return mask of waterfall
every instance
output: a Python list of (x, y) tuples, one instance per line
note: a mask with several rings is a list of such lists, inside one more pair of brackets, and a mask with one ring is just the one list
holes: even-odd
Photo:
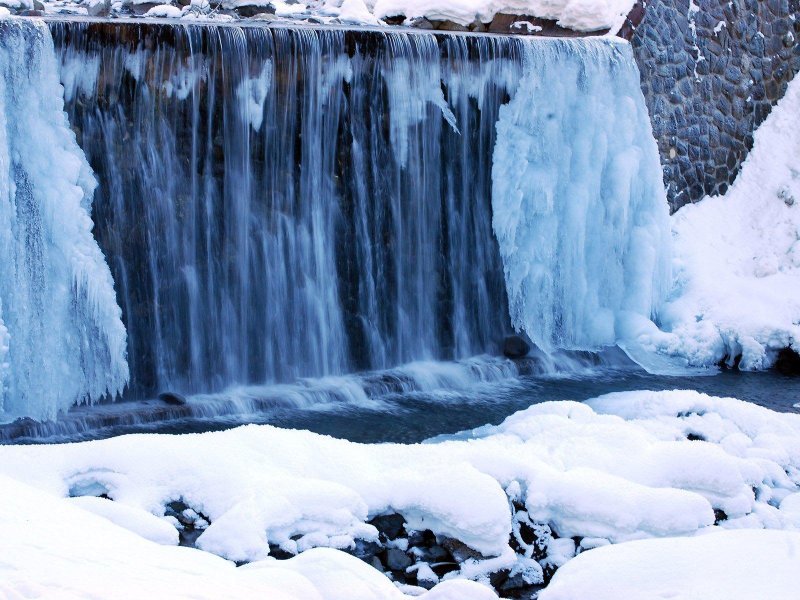
[(0, 243), (11, 260), (0, 265), (0, 358), (5, 412), (50, 417), (73, 403), (120, 393), (127, 380), (125, 322), (131, 375), (130, 398), (165, 390), (209, 393), (234, 385), (267, 384), (390, 368), (413, 361), (461, 359), (498, 350), (498, 343), (512, 327), (525, 330), (541, 348), (595, 348), (617, 342), (621, 320), (652, 317), (667, 285), (668, 221), (657, 155), (629, 46), (604, 39), (558, 40), (425, 33), (199, 24), (51, 22), (52, 43), (43, 25), (3, 22), (0, 148)]
[(491, 156), (499, 110), (521, 75), (521, 42), (509, 38), (301, 28), (55, 22), (50, 24), (59, 58), (69, 119), (101, 183), (94, 202), (98, 242), (109, 258), (128, 330), (133, 393), (140, 395), (167, 388), (187, 392), (219, 390), (231, 384), (266, 383), (391, 367), (411, 361), (461, 358), (496, 350), (509, 326), (501, 260), (491, 229)]
[(40, 419), (51, 418), (73, 404), (120, 393), (129, 378), (125, 355), (126, 337), (115, 295), (111, 273), (92, 234), (91, 201), (95, 180), (66, 118), (52, 40), (45, 25), (22, 19), (0, 19), (0, 258), (0, 421), (26, 414)]
[(594, 350), (620, 342), (629, 353), (636, 343), (625, 343), (626, 335), (637, 330), (656, 314), (670, 287), (670, 223), (657, 148), (639, 84), (639, 75), (629, 44), (600, 38), (577, 43), (555, 41), (549, 44), (528, 44), (524, 56), (524, 72), (511, 101), (501, 108), (493, 160), (493, 224), (503, 260), (510, 314), (515, 329), (524, 330), (541, 349)]

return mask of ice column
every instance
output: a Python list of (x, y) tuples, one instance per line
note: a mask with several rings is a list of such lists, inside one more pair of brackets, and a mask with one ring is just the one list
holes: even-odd
[(525, 43), (523, 76), (510, 102), (501, 108), (493, 160), (493, 226), (503, 260), (510, 314), (514, 328), (525, 331), (537, 345), (546, 350), (557, 348), (591, 350), (616, 343), (631, 321), (652, 318), (669, 288), (669, 219), (657, 149), (639, 83), (639, 75), (629, 45), (604, 38), (547, 43)]
[(0, 258), (0, 419), (4, 420), (23, 415), (41, 419), (50, 418), (77, 402), (90, 402), (108, 394), (120, 393), (129, 378), (126, 357), (126, 334), (108, 266), (92, 234), (91, 203), (95, 180), (67, 122), (51, 37), (46, 25), (29, 20), (0, 19)]

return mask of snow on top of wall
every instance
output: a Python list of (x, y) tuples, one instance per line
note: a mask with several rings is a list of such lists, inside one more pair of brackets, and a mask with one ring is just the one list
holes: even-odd
[[(182, 555), (167, 548), (146, 553), (143, 539), (134, 542), (126, 529), (148, 539), (174, 540), (152, 521), (163, 516), (165, 503), (179, 499), (208, 516), (210, 523), (196, 542), (199, 549), (233, 560), (267, 562), (270, 543), (292, 552), (323, 546), (350, 548), (356, 539), (374, 541), (379, 533), (366, 519), (381, 514), (400, 512), (412, 528), (456, 538), (492, 558), (454, 576), (478, 576), (490, 569), (511, 568), (519, 558), (508, 545), (512, 524), (509, 496), (524, 505), (532, 520), (550, 524), (562, 539), (591, 537), (594, 545), (660, 536), (693, 535), (714, 529), (714, 508), (727, 514), (723, 527), (800, 528), (800, 511), (792, 499), (800, 483), (800, 416), (780, 413), (733, 399), (714, 398), (691, 391), (614, 393), (587, 403), (548, 402), (513, 415), (500, 425), (483, 427), (448, 441), (413, 445), (363, 445), (306, 432), (259, 425), (200, 435), (131, 435), (101, 441), (55, 446), (0, 446), (0, 474), (4, 491), (0, 498), (0, 527), (4, 532), (0, 564), (13, 563), (18, 579), (0, 578), (6, 585), (21, 586), (37, 560), (60, 565), (75, 550), (96, 562), (108, 545), (97, 540), (113, 533), (96, 515), (119, 525), (120, 550), (108, 551), (126, 556), (127, 570), (147, 572), (159, 565), (178, 565)], [(296, 565), (304, 577), (314, 556), (341, 571), (341, 580), (375, 577), (358, 572), (349, 558), (331, 553), (302, 555), (297, 562), (263, 563), (271, 567)], [(228, 564), (208, 555), (183, 549), (186, 564), (208, 565), (208, 576), (227, 572)], [(69, 495), (98, 494), (103, 491), (114, 500), (116, 511), (98, 501), (59, 500)], [(27, 527), (32, 521), (42, 528), (52, 555), (45, 556)], [(80, 524), (78, 508), (87, 511), (84, 525), (71, 530), (73, 521)], [(55, 585), (62, 580), (55, 576), (40, 585)]]
[(447, 20), (464, 25), (477, 21), (488, 22), (498, 13), (525, 15), (554, 20), (562, 27), (585, 32), (607, 29), (618, 30), (634, 4), (634, 0), (324, 0), (321, 6), (347, 20), (366, 21), (371, 18), (376, 21), (395, 16), (402, 15), (409, 19), (423, 17), (433, 20)]
[[(384, 19), (402, 16), (409, 20), (420, 18), (454, 22), (465, 26), (478, 21), (488, 24), (499, 13), (521, 15), (556, 21), (562, 27), (581, 32), (590, 32), (610, 29), (612, 34), (618, 31), (636, 0), (308, 0), (304, 1), (260, 0), (219, 0), (218, 4), (224, 9), (231, 10), (243, 7), (262, 7), (264, 11), (289, 19), (304, 19), (313, 18), (324, 21), (335, 19), (342, 23), (361, 25), (385, 25)], [(199, 17), (212, 20), (231, 20), (231, 16), (211, 9), (218, 3), (213, 0), (194, 0), (182, 9), (178, 2), (160, 4), (153, 0), (110, 0), (112, 14), (124, 12), (126, 7), (137, 5), (154, 5), (154, 9), (146, 13), (146, 17), (195, 19)], [(103, 0), (42, 0), (47, 13), (86, 14), (94, 15), (103, 4)], [(16, 8), (30, 8), (30, 0), (0, 0), (0, 4)]]
[(685, 206), (673, 216), (674, 264), (676, 284), (672, 299), (661, 311), (661, 326), (670, 333), (664, 334), (646, 328), (639, 332), (640, 342), (665, 353), (685, 357), (692, 365), (712, 365), (724, 358), (742, 357), (740, 367), (746, 369), (768, 368), (774, 361), (777, 351), (789, 346), (800, 349), (800, 191), (800, 78), (790, 83), (785, 95), (754, 135), (754, 146), (727, 195), (707, 198), (697, 204)]

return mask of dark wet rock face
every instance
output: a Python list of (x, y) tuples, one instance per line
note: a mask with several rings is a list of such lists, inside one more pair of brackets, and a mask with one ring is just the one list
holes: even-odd
[[(622, 33), (630, 36), (642, 77), (642, 86), (652, 118), (654, 132), (660, 152), (671, 210), (709, 195), (724, 194), (732, 183), (753, 142), (753, 133), (784, 94), (789, 81), (800, 68), (800, 0), (695, 0), (694, 4), (682, 0), (647, 2), (642, 15), (633, 10)], [(641, 16), (641, 23), (633, 29), (630, 22)]]

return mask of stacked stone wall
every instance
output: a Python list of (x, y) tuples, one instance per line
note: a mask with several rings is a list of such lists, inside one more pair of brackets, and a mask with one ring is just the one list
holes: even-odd
[(673, 211), (690, 202), (695, 202), (707, 195), (724, 194), (733, 181), (753, 142), (753, 132), (783, 95), (790, 80), (800, 69), (800, 0), (657, 0), (644, 3), (638, 10), (642, 21), (629, 33), (642, 76), (642, 84), (660, 151), (669, 201)]

